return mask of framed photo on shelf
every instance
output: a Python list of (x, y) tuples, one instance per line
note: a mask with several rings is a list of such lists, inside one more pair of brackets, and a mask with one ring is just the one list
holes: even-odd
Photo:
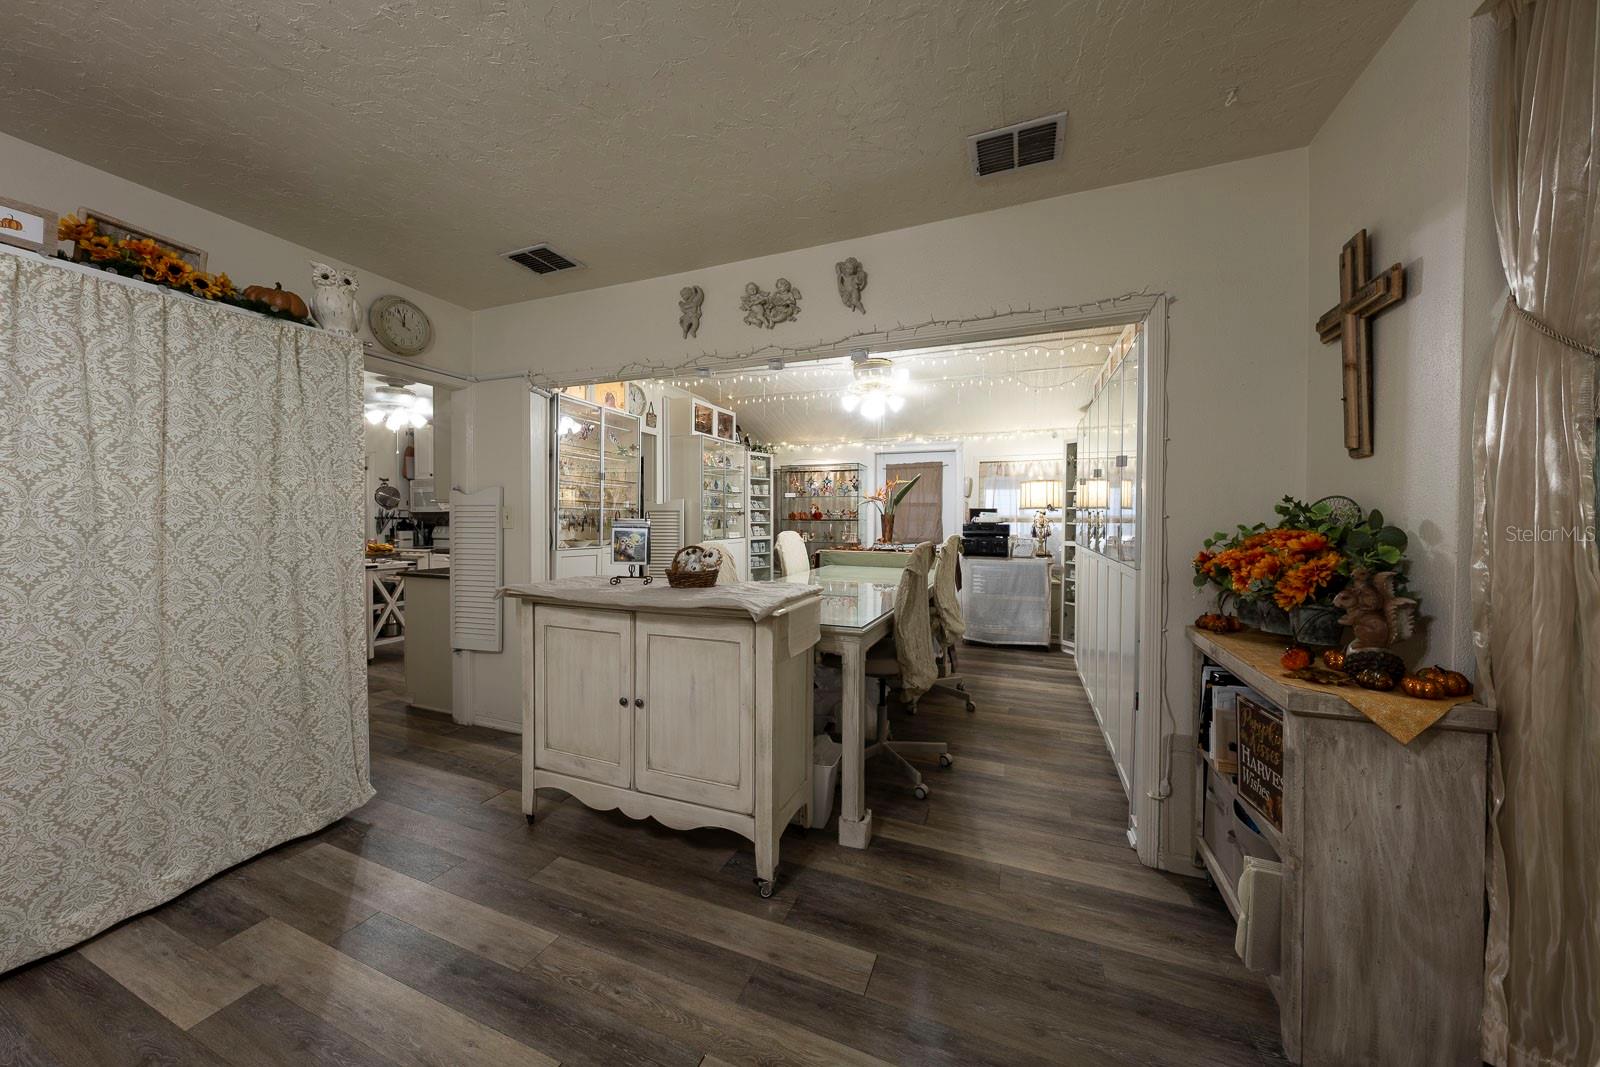
[(648, 519), (625, 518), (613, 520), (611, 534), (611, 563), (642, 567), (649, 563), (650, 533), (650, 523)]
[[(182, 260), (195, 270), (202, 272), (206, 270), (208, 255), (205, 251), (190, 245), (141, 229), (101, 212), (86, 207), (80, 209), (78, 215), (80, 219), (94, 218), (99, 232), (115, 241), (126, 240), (151, 240), (177, 258)], [(73, 248), (73, 262), (81, 261), (88, 256), (82, 248)]]
[(20, 201), (0, 197), (0, 242), (48, 255), (56, 244), (57, 216), (53, 211)]

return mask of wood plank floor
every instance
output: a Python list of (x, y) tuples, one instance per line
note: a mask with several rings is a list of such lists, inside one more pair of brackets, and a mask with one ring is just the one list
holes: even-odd
[(461, 1065), (548, 1064), (1283, 1064), (1271, 994), (1232, 955), (1232, 922), (1207, 884), (1141, 868), (1124, 839), (1126, 804), (1068, 656), (969, 646), (962, 660), (979, 713), (936, 693), (895, 726), (899, 737), (949, 740), (958, 762), (952, 770), (926, 769), (934, 796), (920, 803), (886, 770), (868, 769), (877, 836), (866, 852), (838, 848), (832, 829), (784, 836), (777, 895), (757, 897), (751, 846), (725, 831), (678, 832), (587, 809), (556, 792), (540, 798), (540, 822), (529, 828), (519, 811), (519, 738), (405, 708), (398, 650), (387, 647), (370, 672), (374, 802), (326, 830), (263, 855), (76, 949), (0, 977), (0, 1063), (70, 1067), (149, 1063)]

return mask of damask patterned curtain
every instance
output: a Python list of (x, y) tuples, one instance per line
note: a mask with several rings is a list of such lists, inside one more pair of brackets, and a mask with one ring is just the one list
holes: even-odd
[(27, 255), (0, 253), (0, 972), (70, 946), (270, 847), (328, 824), (369, 800), (362, 593), (361, 349), (355, 342)]
[(1477, 518), (1473, 560), (1475, 631), (1482, 694), (1499, 709), (1483, 1056), (1501, 1067), (1591, 1067), (1600, 1061), (1600, 759), (1600, 558), (1596, 546), (1596, 390), (1600, 332), (1600, 5), (1594, 0), (1502, 0), (1496, 11), (1499, 28), (1491, 183), (1502, 262), (1513, 303), (1505, 310), (1481, 393), (1474, 446)]

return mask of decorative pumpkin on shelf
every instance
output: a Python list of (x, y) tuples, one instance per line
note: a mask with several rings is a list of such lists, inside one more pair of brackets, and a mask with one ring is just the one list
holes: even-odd
[(1441, 684), (1434, 678), (1408, 674), (1401, 681), (1401, 689), (1406, 695), (1414, 698), (1432, 700), (1443, 699), (1446, 695)]
[(283, 289), (281, 283), (275, 283), (271, 289), (264, 286), (251, 286), (246, 288), (241, 295), (246, 299), (264, 304), (276, 312), (294, 318), (303, 320), (309, 318), (309, 310), (303, 299), (295, 293)]
[(1469, 696), (1474, 692), (1472, 684), (1465, 674), (1435, 665), (1416, 672), (1419, 678), (1436, 682), (1440, 688), (1442, 697), (1453, 698)]
[(1356, 683), (1366, 689), (1383, 692), (1389, 692), (1395, 688), (1396, 682), (1395, 676), (1382, 670), (1374, 668), (1370, 668), (1361, 671), (1354, 675)]
[(1297, 671), (1309, 668), (1312, 664), (1312, 653), (1303, 646), (1294, 645), (1286, 649), (1280, 658), (1280, 665), (1287, 671)]

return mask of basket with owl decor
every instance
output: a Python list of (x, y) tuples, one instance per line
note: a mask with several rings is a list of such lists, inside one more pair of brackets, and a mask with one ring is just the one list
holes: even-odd
[(666, 573), (669, 585), (674, 588), (708, 588), (715, 585), (721, 572), (723, 557), (722, 551), (714, 546), (690, 545), (679, 550), (675, 555)]

